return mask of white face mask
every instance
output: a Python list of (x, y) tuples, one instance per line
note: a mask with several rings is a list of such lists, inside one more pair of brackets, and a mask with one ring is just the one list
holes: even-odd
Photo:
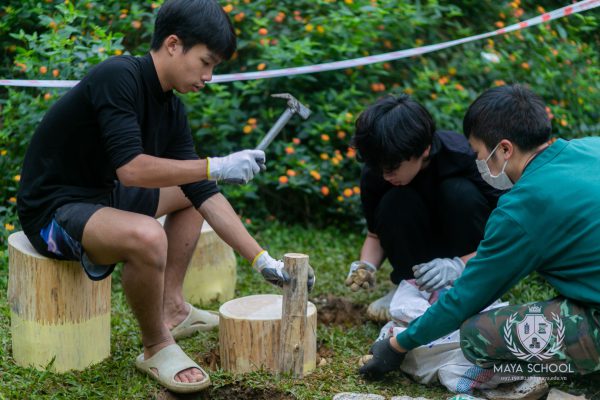
[(484, 181), (494, 188), (500, 190), (506, 190), (512, 188), (514, 184), (506, 174), (505, 170), (508, 160), (504, 164), (501, 171), (498, 175), (492, 175), (487, 163), (497, 149), (499, 145), (499, 143), (492, 151), (488, 157), (484, 160), (476, 160), (476, 164), (479, 171)]

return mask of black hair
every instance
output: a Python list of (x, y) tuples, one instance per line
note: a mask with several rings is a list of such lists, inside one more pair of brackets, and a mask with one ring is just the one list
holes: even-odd
[(159, 9), (155, 24), (151, 45), (152, 50), (159, 50), (167, 37), (173, 33), (182, 41), (184, 53), (198, 44), (204, 44), (211, 51), (224, 60), (229, 60), (236, 49), (236, 35), (229, 17), (216, 0), (168, 0)]
[(546, 111), (546, 107), (543, 100), (526, 86), (519, 84), (513, 84), (489, 89), (479, 96), (469, 107), (463, 121), (464, 134), (468, 137), (472, 136), (483, 141), (489, 151), (493, 149), (501, 140), (506, 139), (511, 140), (521, 151), (529, 151), (541, 145), (549, 140), (551, 133), (551, 121)]
[(402, 162), (421, 155), (431, 145), (433, 134), (435, 130), (435, 123), (431, 115), (422, 105), (403, 94), (398, 96), (388, 95), (379, 99), (362, 112), (356, 122), (356, 129), (351, 144), (357, 151), (357, 159), (374, 167), (378, 167), (385, 170), (391, 170), (397, 168)]

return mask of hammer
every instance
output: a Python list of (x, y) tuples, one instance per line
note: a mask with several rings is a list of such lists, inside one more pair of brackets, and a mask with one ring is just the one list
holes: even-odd
[(288, 93), (280, 93), (278, 94), (273, 94), (272, 97), (288, 99), (287, 104), (288, 107), (265, 136), (256, 148), (258, 150), (265, 150), (291, 118), (296, 113), (306, 120), (310, 116), (311, 112), (308, 108), (298, 101), (295, 97)]

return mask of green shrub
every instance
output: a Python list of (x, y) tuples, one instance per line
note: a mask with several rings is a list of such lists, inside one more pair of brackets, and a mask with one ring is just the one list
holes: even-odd
[[(215, 155), (255, 146), (284, 109), (283, 101), (270, 98), (273, 93), (290, 92), (313, 110), (310, 120), (293, 119), (267, 151), (268, 170), (248, 186), (223, 188), (239, 212), (248, 218), (277, 218), (321, 224), (332, 221), (361, 221), (357, 186), (360, 167), (348, 146), (356, 116), (369, 103), (385, 93), (408, 93), (425, 104), (435, 117), (439, 128), (461, 131), (462, 117), (470, 102), (484, 90), (497, 84), (525, 82), (547, 100), (555, 135), (568, 138), (599, 134), (599, 45), (598, 12), (590, 11), (533, 28), (408, 59), (346, 70), (275, 79), (209, 85), (204, 92), (182, 96), (188, 108), (191, 125), (200, 155)], [(561, 1), (512, 1), (408, 2), (385, 0), (255, 0), (222, 2), (232, 17), (239, 36), (239, 48), (232, 61), (219, 67), (216, 73), (263, 70), (328, 62), (440, 42), (495, 29), (561, 6)], [(93, 64), (120, 53), (139, 55), (147, 51), (153, 25), (153, 13), (161, 2), (139, 1), (133, 4), (118, 0), (64, 2), (29, 0), (9, 0), (0, 9), (0, 77), (34, 79), (80, 79)], [(18, 225), (14, 213), (15, 182), (29, 138), (46, 110), (65, 90), (13, 88), (0, 90), (0, 163), (2, 167), (0, 209), (3, 229)], [(488, 61), (482, 53), (494, 54), (500, 59), (497, 63)]]

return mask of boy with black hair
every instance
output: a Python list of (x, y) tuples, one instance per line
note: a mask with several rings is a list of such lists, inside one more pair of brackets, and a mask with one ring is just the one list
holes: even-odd
[[(493, 189), (482, 180), (475, 165), (475, 156), (464, 136), (451, 131), (437, 131), (432, 117), (424, 107), (406, 95), (394, 96), (389, 95), (380, 99), (366, 109), (358, 118), (352, 144), (357, 150), (358, 159), (364, 162), (361, 178), (361, 199), (368, 230), (359, 261), (352, 262), (346, 283), (350, 285), (357, 282), (352, 276), (359, 273), (369, 282), (373, 282), (373, 276), (386, 256), (392, 266), (391, 281), (397, 285), (401, 280), (416, 277), (421, 289), (433, 291), (448, 285), (461, 274), (466, 261), (482, 239), (485, 223), (501, 192)], [(395, 287), (384, 297), (371, 304), (367, 311), (369, 318), (380, 321), (389, 321), (389, 306)]]
[[(229, 202), (221, 195), (215, 182), (248, 183), (265, 165), (265, 153), (259, 150), (245, 150), (223, 157), (200, 158), (196, 154), (183, 103), (173, 94), (173, 90), (183, 93), (199, 91), (210, 80), (215, 66), (231, 57), (236, 47), (236, 35), (228, 17), (216, 0), (169, 0), (158, 11), (151, 52), (143, 57), (124, 56), (111, 58), (96, 66), (48, 111), (34, 134), (24, 161), (18, 197), (18, 212), (24, 231), (35, 248), (45, 256), (79, 261), (90, 278), (98, 280), (109, 276), (117, 262), (125, 262), (122, 274), (123, 289), (141, 329), (144, 352), (136, 359), (136, 366), (174, 392), (195, 392), (210, 385), (210, 377), (175, 344), (175, 340), (218, 326), (218, 316), (185, 303), (182, 294), (183, 280), (205, 218), (223, 239), (244, 257), (271, 283), (281, 285), (288, 279), (281, 262), (270, 257), (247, 232)], [(165, 215), (164, 229), (155, 218)], [(309, 288), (315, 281), (311, 273)]]
[[(369, 378), (381, 378), (388, 372), (399, 368), (406, 351), (430, 342), (460, 328), (461, 346), (466, 358), (481, 367), (503, 371), (517, 371), (517, 375), (554, 372), (576, 372), (584, 374), (600, 370), (600, 227), (600, 138), (586, 138), (567, 141), (559, 139), (549, 146), (551, 124), (542, 99), (521, 84), (491, 89), (483, 93), (469, 108), (464, 119), (464, 131), (477, 155), (478, 168), (486, 181), (498, 188), (513, 187), (509, 192), (501, 197), (486, 226), (484, 238), (463, 273), (450, 289), (419, 318), (413, 321), (405, 331), (390, 339), (377, 342), (371, 348), (372, 358), (359, 372)], [(535, 270), (560, 293), (558, 297), (523, 305), (513, 305), (477, 314)]]

